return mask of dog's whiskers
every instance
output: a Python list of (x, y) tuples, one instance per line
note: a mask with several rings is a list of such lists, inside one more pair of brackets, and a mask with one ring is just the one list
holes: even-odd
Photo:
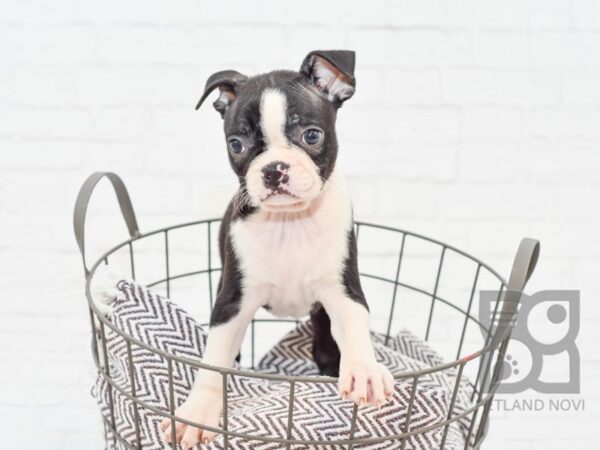
[(252, 201), (248, 193), (245, 189), (240, 189), (236, 194), (234, 198), (233, 204), (234, 210), (238, 214), (243, 212), (244, 208), (251, 205)]

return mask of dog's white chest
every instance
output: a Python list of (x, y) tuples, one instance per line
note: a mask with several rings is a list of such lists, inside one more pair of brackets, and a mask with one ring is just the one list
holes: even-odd
[(313, 294), (315, 285), (322, 282), (339, 280), (347, 253), (348, 233), (351, 222), (349, 203), (342, 198), (333, 199), (331, 194), (324, 196), (323, 202), (316, 210), (294, 215), (278, 214), (258, 214), (232, 224), (231, 233), (243, 275), (244, 294), (267, 306), (274, 315), (300, 317), (308, 313), (313, 303), (318, 300)]

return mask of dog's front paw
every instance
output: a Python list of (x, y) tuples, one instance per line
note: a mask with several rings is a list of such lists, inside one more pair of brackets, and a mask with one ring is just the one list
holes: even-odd
[[(175, 410), (175, 416), (203, 425), (217, 428), (219, 424), (219, 419), (222, 408), (222, 396), (218, 389), (200, 392), (196, 394), (192, 393), (184, 403), (180, 407)], [(175, 432), (177, 440), (183, 449), (189, 449), (201, 443), (206, 445), (212, 441), (217, 433), (175, 421)], [(172, 434), (171, 419), (166, 418), (161, 422), (160, 426), (164, 434), (164, 440), (168, 443), (172, 443)]]
[(350, 360), (345, 362), (343, 357), (340, 366), (340, 375), (338, 381), (338, 387), (342, 398), (351, 400), (359, 406), (370, 404), (379, 407), (394, 393), (394, 380), (389, 370), (383, 365), (374, 361)]

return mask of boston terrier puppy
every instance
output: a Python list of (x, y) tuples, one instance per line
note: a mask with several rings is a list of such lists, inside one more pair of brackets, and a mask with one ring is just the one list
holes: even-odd
[[(200, 106), (214, 89), (218, 89), (219, 97), (213, 104), (224, 120), (225, 137), (230, 163), (239, 180), (239, 188), (224, 214), (219, 235), (220, 255), (223, 269), (213, 310), (203, 363), (215, 366), (230, 367), (237, 356), (247, 327), (258, 309), (264, 307), (275, 315), (298, 318), (310, 314), (314, 333), (313, 356), (321, 374), (337, 377), (341, 397), (362, 405), (382, 405), (393, 392), (394, 381), (389, 371), (376, 360), (369, 329), (369, 310), (360, 284), (351, 203), (347, 188), (335, 169), (338, 146), (335, 127), (337, 111), (355, 92), (355, 53), (350, 51), (313, 51), (306, 56), (298, 72), (281, 70), (250, 77), (232, 70), (221, 71), (210, 76), (196, 108)], [(175, 412), (178, 417), (217, 428), (222, 408), (222, 377), (219, 373), (200, 369), (189, 397)], [(176, 422), (176, 437), (184, 449), (211, 441), (215, 433)], [(161, 425), (166, 441), (171, 441), (171, 420), (166, 418)]]

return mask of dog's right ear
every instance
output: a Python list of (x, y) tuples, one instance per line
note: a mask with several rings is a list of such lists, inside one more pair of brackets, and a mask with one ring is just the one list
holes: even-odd
[(196, 110), (200, 108), (200, 107), (207, 97), (215, 88), (219, 88), (220, 92), (220, 96), (218, 98), (213, 104), (214, 108), (221, 114), (223, 118), (227, 109), (233, 102), (237, 96), (237, 91), (240, 85), (247, 80), (247, 76), (233, 70), (226, 70), (215, 73), (208, 78), (203, 95), (198, 102), (196, 106)]

